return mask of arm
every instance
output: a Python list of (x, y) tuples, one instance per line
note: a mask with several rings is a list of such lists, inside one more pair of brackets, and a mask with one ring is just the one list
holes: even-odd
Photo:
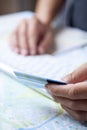
[(38, 0), (36, 8), (36, 14), (37, 16), (40, 20), (41, 21), (46, 24), (47, 24), (47, 25), (51, 23), (51, 22), (55, 16), (55, 15), (59, 13), (62, 7), (65, 2), (65, 0)]
[(26, 19), (22, 21), (21, 22), (13, 33), (11, 39), (10, 45), (13, 51), (19, 54), (26, 55), (32, 55), (43, 54), (47, 53), (51, 51), (53, 47), (53, 34), (52, 29), (50, 25), (50, 24), (54, 17), (60, 10), (65, 0), (38, 0), (36, 8), (36, 12), (34, 16), (30, 19)]

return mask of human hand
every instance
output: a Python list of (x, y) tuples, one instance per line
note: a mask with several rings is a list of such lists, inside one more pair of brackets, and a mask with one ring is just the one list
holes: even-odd
[(65, 85), (58, 85), (48, 84), (46, 87), (47, 91), (51, 94), (55, 101), (60, 103), (62, 106), (71, 116), (80, 121), (87, 121), (87, 63), (83, 65), (73, 72), (64, 78), (64, 82), (65, 81), (69, 84)]
[(46, 53), (51, 46), (53, 42), (53, 36), (52, 32), (51, 27), (46, 25), (41, 22), (40, 21), (36, 16), (34, 16), (30, 19), (26, 19), (21, 22), (13, 33), (10, 40), (10, 46), (14, 52), (15, 51), (17, 53), (24, 55), (31, 55), (42, 54)]

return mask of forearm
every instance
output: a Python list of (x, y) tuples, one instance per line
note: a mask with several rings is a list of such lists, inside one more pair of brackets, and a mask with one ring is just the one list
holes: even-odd
[(53, 19), (57, 13), (59, 13), (62, 7), (65, 2), (65, 0), (38, 0), (36, 8), (36, 14), (39, 19), (45, 24), (50, 24)]

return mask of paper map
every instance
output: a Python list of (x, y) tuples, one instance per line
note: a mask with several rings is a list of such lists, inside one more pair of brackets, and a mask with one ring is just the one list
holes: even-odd
[(86, 130), (87, 128), (85, 123), (82, 124), (78, 122), (71, 118), (68, 114), (64, 114), (64, 112), (60, 105), (55, 103), (55, 102), (45, 97), (34, 91), (29, 88), (22, 85), (16, 81), (7, 76), (2, 73), (0, 73), (0, 112), (0, 124), (1, 122), (0, 128), (1, 126), (0, 130), (64, 130), (65, 127), (66, 129), (67, 130)]
[[(1, 72), (0, 73), (0, 130), (87, 130), (87, 124), (82, 122), (82, 123), (79, 122), (75, 120), (71, 117), (67, 113), (63, 111), (59, 104), (57, 104), (53, 101), (42, 95), (41, 94), (34, 91), (28, 87), (26, 87), (9, 77)], [(87, 61), (87, 57), (85, 53), (87, 54), (87, 47), (83, 47), (83, 49), (80, 48), (69, 54), (58, 56), (52, 56), (48, 55), (32, 57), (28, 57), (26, 58), (22, 56), (19, 56), (12, 52), (8, 46), (6, 42), (6, 38), (4, 41), (3, 39), (8, 37), (8, 34), (13, 30), (15, 23), (17, 24), (19, 18), (19, 14), (14, 14), (16, 15), (10, 16), (11, 20), (10, 22), (8, 21), (10, 20), (8, 16), (3, 17), (0, 22), (1, 24), (0, 32), (1, 36), (0, 45), (0, 61), (12, 66), (13, 67), (29, 73), (37, 74), (38, 71), (38, 75), (43, 77), (45, 76), (49, 78), (59, 79), (76, 68), (81, 64)], [(28, 17), (30, 13), (26, 12), (22, 14), (20, 14), (20, 19), (25, 16)], [(17, 17), (17, 22), (14, 23), (14, 22)], [(12, 23), (12, 27), (9, 23)], [(38, 64), (38, 66), (35, 65)]]

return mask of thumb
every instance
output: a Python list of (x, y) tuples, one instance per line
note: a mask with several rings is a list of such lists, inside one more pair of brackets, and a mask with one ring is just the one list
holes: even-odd
[(82, 65), (77, 69), (68, 75), (63, 78), (64, 81), (68, 83), (76, 83), (81, 82), (87, 80), (87, 63), (86, 63)]

